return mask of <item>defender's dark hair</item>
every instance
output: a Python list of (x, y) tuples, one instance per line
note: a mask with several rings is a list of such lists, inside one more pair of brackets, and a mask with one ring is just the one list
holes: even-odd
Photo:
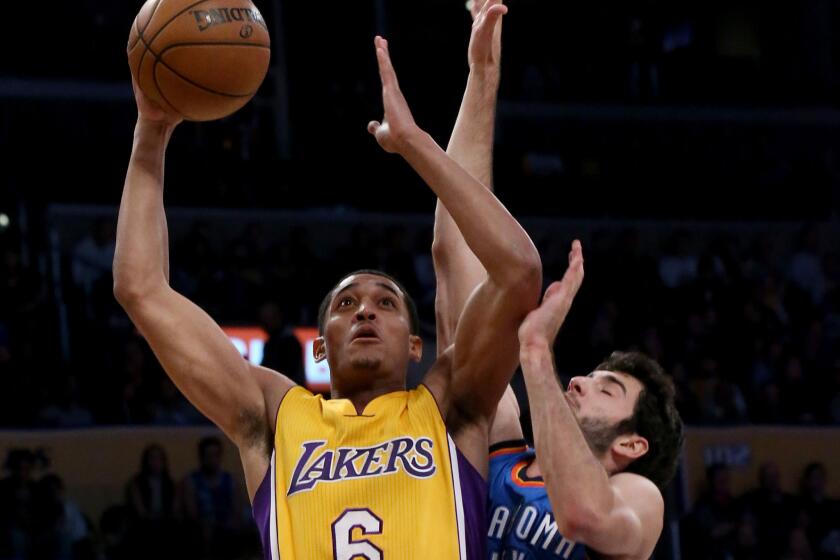
[(403, 295), (403, 299), (409, 312), (410, 324), (410, 333), (413, 335), (419, 335), (420, 327), (419, 317), (416, 304), (403, 285), (394, 277), (382, 271), (371, 269), (361, 269), (345, 275), (340, 279), (326, 295), (319, 306), (318, 317), (318, 327), (319, 335), (324, 335), (324, 326), (328, 309), (335, 290), (343, 281), (352, 276), (363, 274), (379, 276), (391, 281), (399, 288)]
[(643, 389), (639, 396), (632, 416), (618, 425), (618, 434), (636, 433), (648, 441), (649, 448), (647, 453), (630, 463), (626, 470), (643, 476), (649, 479), (662, 489), (668, 484), (675, 474), (684, 437), (683, 424), (674, 402), (675, 394), (674, 384), (657, 362), (644, 354), (637, 352), (613, 352), (606, 360), (597, 366), (597, 370), (620, 372), (638, 379), (643, 384)]

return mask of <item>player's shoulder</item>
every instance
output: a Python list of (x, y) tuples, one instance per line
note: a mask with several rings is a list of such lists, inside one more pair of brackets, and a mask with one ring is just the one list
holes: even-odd
[(610, 483), (615, 492), (619, 494), (626, 505), (632, 508), (641, 519), (660, 519), (664, 512), (664, 499), (660, 490), (651, 480), (638, 474), (627, 472), (621, 472), (610, 477)]
[(641, 475), (630, 472), (620, 472), (610, 476), (610, 482), (612, 487), (629, 496), (637, 496), (646, 500), (653, 499), (660, 502), (664, 502), (660, 489), (649, 479)]

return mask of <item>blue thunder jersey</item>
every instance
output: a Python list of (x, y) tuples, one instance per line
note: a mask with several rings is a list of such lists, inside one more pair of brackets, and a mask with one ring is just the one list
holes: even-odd
[(525, 441), (502, 442), (491, 447), (489, 478), (488, 552), (490, 560), (582, 560), (588, 558), (585, 547), (563, 537), (558, 530), (542, 477), (530, 478), (525, 473), (535, 456), (534, 450), (527, 447)]

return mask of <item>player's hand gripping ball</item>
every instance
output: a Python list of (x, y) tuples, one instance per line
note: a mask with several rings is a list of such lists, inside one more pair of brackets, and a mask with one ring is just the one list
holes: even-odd
[(250, 0), (147, 0), (132, 24), (127, 49), (130, 69), (135, 80), (145, 95), (164, 110), (194, 121), (210, 121), (228, 116), (246, 104), (255, 94), (267, 73), (270, 57), (270, 39), (266, 24), (258, 10)]

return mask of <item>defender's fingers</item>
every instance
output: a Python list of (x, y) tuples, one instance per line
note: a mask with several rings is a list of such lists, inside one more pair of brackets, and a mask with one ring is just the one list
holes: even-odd
[(500, 18), (508, 12), (507, 6), (499, 4), (496, 4), (487, 12), (477, 24), (478, 26), (478, 31), (485, 39), (489, 39), (495, 31)]
[(377, 36), (375, 40), (376, 52), (380, 76), (383, 87), (398, 87), (398, 81), (389, 54), (387, 41), (381, 37)]
[(381, 127), (381, 123), (377, 121), (373, 120), (375, 121), (370, 121), (367, 126), (367, 131), (371, 134), (375, 136), (377, 131)]

